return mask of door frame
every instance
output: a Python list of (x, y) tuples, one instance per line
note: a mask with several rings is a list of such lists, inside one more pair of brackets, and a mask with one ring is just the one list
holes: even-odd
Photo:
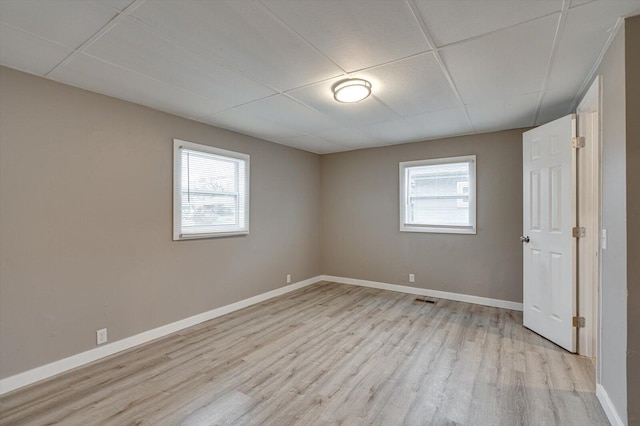
[(602, 128), (601, 121), (602, 113), (601, 102), (602, 98), (601, 93), (602, 87), (600, 76), (597, 76), (579, 103), (576, 110), (578, 136), (585, 136), (586, 146), (578, 150), (578, 159), (579, 169), (577, 181), (578, 186), (577, 191), (578, 198), (577, 219), (578, 226), (585, 228), (585, 237), (578, 239), (578, 247), (576, 271), (578, 278), (578, 316), (585, 317), (585, 326), (578, 328), (578, 354), (590, 357), (596, 357), (596, 374), (600, 374), (601, 350), (600, 346), (601, 302), (600, 298), (601, 280), (601, 248), (602, 206)]

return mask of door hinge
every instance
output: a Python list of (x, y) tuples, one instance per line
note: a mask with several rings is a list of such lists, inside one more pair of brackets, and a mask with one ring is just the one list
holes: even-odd
[(572, 230), (572, 236), (575, 238), (584, 238), (586, 234), (586, 229), (583, 227), (573, 227)]
[(571, 142), (572, 144), (572, 148), (577, 149), (586, 147), (585, 146), (585, 137), (573, 137)]
[(586, 323), (586, 321), (584, 317), (582, 317), (574, 316), (572, 319), (572, 323), (573, 327), (580, 328), (584, 328)]

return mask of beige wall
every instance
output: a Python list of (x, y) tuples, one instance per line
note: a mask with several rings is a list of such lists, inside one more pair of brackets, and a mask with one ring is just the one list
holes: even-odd
[(626, 342), (627, 338), (626, 297), (626, 225), (625, 202), (625, 75), (624, 28), (619, 33), (608, 50), (598, 71), (602, 79), (602, 183), (603, 187), (602, 226), (608, 233), (607, 249), (602, 251), (601, 316), (601, 347), (599, 380), (620, 415), (626, 418), (627, 401), (626, 386)]
[[(285, 274), (292, 273), (294, 282), (320, 274), (320, 156), (212, 127), (1, 67), (0, 72), (0, 358), (0, 374), (3, 378), (95, 347), (95, 330), (107, 326), (111, 342), (286, 285)], [(173, 242), (172, 237), (172, 141), (173, 137), (251, 154), (251, 234), (246, 237)]]
[[(520, 302), (522, 301), (522, 249), (519, 240), (522, 230), (522, 129), (501, 132), (445, 139), (326, 155), (322, 156), (323, 250), (323, 273), (330, 275), (383, 282)], [(477, 154), (477, 235), (467, 235), (399, 232), (399, 176), (398, 165), (399, 161), (466, 155)], [(402, 276), (408, 273), (416, 274), (416, 284), (409, 284)]]
[(625, 39), (626, 95), (626, 114), (627, 118), (626, 127), (626, 190), (627, 216), (628, 220), (627, 225), (627, 259), (631, 260), (627, 265), (627, 287), (628, 291), (627, 308), (627, 385), (628, 421), (630, 425), (640, 424), (640, 406), (637, 402), (640, 395), (640, 332), (637, 326), (640, 322), (640, 250), (640, 191), (638, 187), (640, 180), (640, 41), (640, 15), (626, 21)]

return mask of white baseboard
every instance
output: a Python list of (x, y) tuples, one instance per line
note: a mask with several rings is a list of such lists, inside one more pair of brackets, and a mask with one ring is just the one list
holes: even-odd
[(0, 380), (0, 395), (81, 366), (122, 351), (209, 320), (244, 308), (321, 281), (321, 277), (317, 276), (243, 300), (202, 313), (108, 344), (23, 372)]
[(612, 426), (625, 426), (625, 424), (619, 415), (608, 395), (605, 389), (600, 384), (596, 384), (596, 395), (602, 406), (606, 414), (608, 419)]
[(310, 285), (322, 281), (328, 281), (394, 291), (496, 307), (523, 311), (521, 303), (461, 294), (418, 288), (364, 280), (321, 275), (224, 306), (135, 335), (112, 343), (89, 350), (0, 380), (0, 395), (95, 361), (122, 351), (209, 320)]
[(451, 300), (481, 305), (508, 309), (522, 311), (524, 307), (522, 303), (482, 297), (457, 293), (447, 292), (420, 288), (393, 284), (334, 276), (322, 275), (321, 280), (361, 286), (379, 289), (388, 290), (431, 297)]

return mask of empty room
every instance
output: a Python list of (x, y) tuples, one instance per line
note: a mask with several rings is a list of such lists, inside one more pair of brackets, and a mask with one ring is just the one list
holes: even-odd
[(640, 317), (640, 135), (640, 0), (0, 0), (0, 425), (640, 425), (640, 333), (632, 326)]

